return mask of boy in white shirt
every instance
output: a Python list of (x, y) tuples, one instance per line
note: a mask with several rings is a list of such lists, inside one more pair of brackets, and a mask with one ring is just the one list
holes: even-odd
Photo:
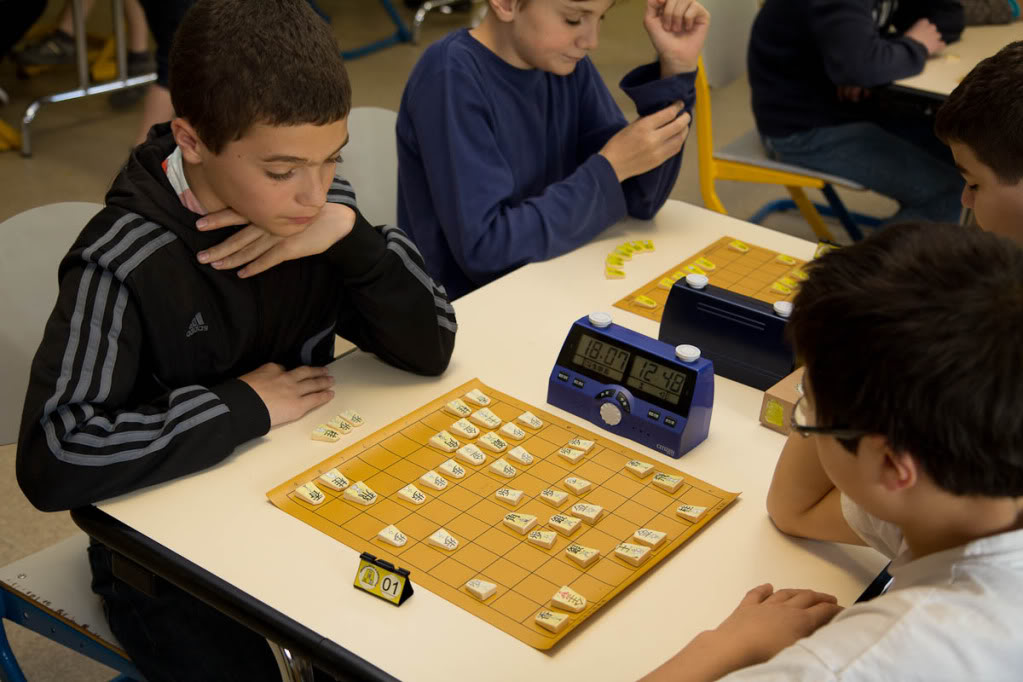
[(794, 431), (781, 454), (768, 495), (768, 513), (781, 531), (801, 537), (872, 546), (891, 558), (892, 585), (886, 594), (842, 610), (828, 596), (810, 592), (756, 587), (720, 627), (703, 633), (649, 678), (667, 680), (726, 679), (845, 680), (1019, 680), (1023, 659), (1023, 507), (1023, 357), (1019, 344), (1023, 320), (1023, 250), (1005, 237), (957, 226), (909, 224), (890, 228), (861, 243), (828, 254), (814, 262), (796, 300), (788, 331), (805, 366), (804, 393), (793, 414)]

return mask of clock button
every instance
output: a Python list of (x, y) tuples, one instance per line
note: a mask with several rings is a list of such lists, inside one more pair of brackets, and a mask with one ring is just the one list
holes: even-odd
[(631, 407), (629, 402), (626, 396), (622, 392), (618, 392), (615, 398), (621, 407), (623, 411), (627, 413), (631, 413)]
[(603, 403), (600, 408), (600, 416), (605, 423), (611, 426), (616, 426), (622, 421), (622, 414), (618, 407), (611, 403)]
[(589, 322), (595, 327), (600, 328), (607, 328), (612, 322), (612, 318), (610, 314), (605, 312), (593, 312), (588, 317)]

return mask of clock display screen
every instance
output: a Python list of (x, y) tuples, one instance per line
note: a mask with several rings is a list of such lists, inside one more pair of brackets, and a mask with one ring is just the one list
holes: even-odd
[(668, 366), (662, 365), (643, 357), (638, 357), (632, 365), (630, 374), (627, 380), (626, 385), (643, 393), (657, 397), (674, 405), (678, 405), (686, 378), (685, 374)]
[[(581, 335), (572, 360), (579, 366), (584, 367), (616, 382), (620, 382), (623, 378), (625, 369), (631, 354), (625, 350), (585, 333)], [(676, 404), (678, 399), (676, 395)]]

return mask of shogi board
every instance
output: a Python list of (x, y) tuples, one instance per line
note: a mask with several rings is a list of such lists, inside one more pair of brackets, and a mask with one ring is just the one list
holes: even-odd
[[(617, 307), (660, 323), (669, 291), (659, 286), (661, 280), (679, 272), (688, 275), (687, 267), (704, 257), (716, 266), (714, 270), (706, 272), (710, 284), (772, 304), (777, 301), (794, 299), (796, 291), (786, 295), (772, 290), (772, 284), (804, 266), (806, 261), (793, 258), (795, 264), (786, 264), (776, 260), (781, 253), (744, 242), (750, 249), (744, 254), (727, 247), (735, 238), (726, 236), (689, 257), (614, 304)], [(633, 299), (642, 294), (657, 302), (657, 308), (645, 308), (635, 303)]]
[[(624, 468), (631, 458), (654, 464), (656, 472), (683, 473), (482, 384), (477, 378), (442, 396), (267, 492), (274, 505), (359, 552), (367, 552), (410, 570), (413, 584), (427, 589), (537, 649), (549, 649), (637, 579), (675, 551), (730, 504), (738, 496), (685, 474), (684, 484), (673, 494), (652, 484), (653, 473), (641, 479)], [(476, 387), (493, 400), (490, 409), (507, 422), (528, 410), (545, 422), (538, 431), (522, 426), (527, 437), (508, 446), (521, 445), (536, 458), (528, 467), (503, 456), (519, 471), (513, 479), (502, 478), (488, 470), (495, 457), (489, 450), (487, 462), (478, 467), (463, 463), (466, 474), (461, 480), (445, 475), (449, 486), (439, 492), (417, 482), (422, 474), (455, 456), (426, 445), (431, 437), (457, 420), (440, 408)], [(580, 500), (604, 507), (604, 515), (593, 527), (583, 522), (568, 540), (559, 534), (552, 549), (543, 549), (501, 523), (508, 512), (536, 515), (539, 529), (554, 530), (545, 524), (553, 513), (565, 513)], [(380, 498), (368, 508), (351, 502), (325, 486), (318, 485), (328, 499), (315, 507), (294, 493), (295, 489), (336, 467), (352, 482), (363, 480)], [(570, 613), (570, 622), (556, 635), (533, 623), (537, 612), (551, 607), (550, 598), (565, 584), (587, 598), (587, 608), (579, 614)], [(641, 527), (662, 531), (668, 535), (642, 566), (635, 567), (614, 556), (613, 549)], [(596, 442), (593, 448), (573, 466), (555, 452), (576, 436)], [(565, 556), (565, 547), (574, 542), (600, 550), (600, 558), (584, 569)], [(498, 585), (496, 593), (481, 603), (464, 588), (473, 577)], [(442, 526), (458, 540), (458, 548), (449, 553), (424, 542)], [(391, 523), (409, 537), (406, 545), (399, 548), (377, 540), (376, 533)], [(675, 510), (682, 502), (709, 508), (704, 517), (694, 524), (676, 515)], [(396, 491), (413, 482), (429, 499), (418, 507), (397, 497)], [(522, 501), (514, 508), (495, 499), (495, 490), (506, 487), (525, 491)], [(571, 494), (557, 509), (538, 499), (540, 491), (552, 487)], [(562, 484), (571, 475), (587, 479), (594, 487), (579, 497)]]

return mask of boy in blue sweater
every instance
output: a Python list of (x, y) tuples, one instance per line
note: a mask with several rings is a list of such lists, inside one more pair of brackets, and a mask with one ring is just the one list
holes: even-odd
[(586, 54), (597, 47), (599, 24), (614, 0), (489, 0), (489, 13), (479, 28), (457, 31), (430, 47), (412, 72), (401, 103), (397, 125), (399, 164), (398, 220), (422, 251), (433, 278), (443, 284), (453, 300), (524, 264), (556, 257), (582, 244), (627, 215), (649, 220), (666, 201), (679, 172), (682, 147), (689, 131), (697, 59), (709, 26), (709, 13), (695, 0), (647, 0), (644, 23), (659, 60), (635, 69), (622, 80), (621, 87), (635, 101), (640, 118), (629, 125)]
[(898, 114), (882, 104), (870, 90), (922, 72), (926, 60), (959, 37), (963, 27), (963, 9), (958, 0), (766, 0), (753, 25), (748, 53), (748, 69), (755, 122), (769, 153), (780, 161), (844, 177), (897, 201), (900, 207), (890, 222), (917, 220), (956, 222), (960, 212), (958, 199), (962, 185), (948, 152), (933, 135), (930, 122), (921, 116)]

